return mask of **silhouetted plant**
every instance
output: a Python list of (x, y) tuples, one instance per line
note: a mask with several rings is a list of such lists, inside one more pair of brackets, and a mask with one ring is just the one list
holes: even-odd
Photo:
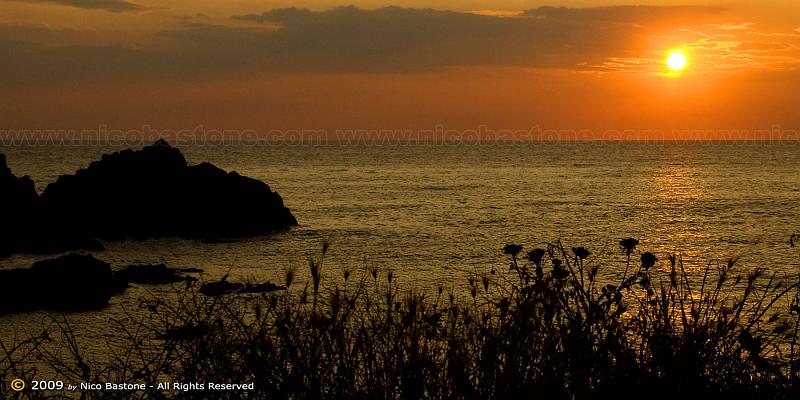
[(657, 256), (650, 252), (646, 252), (641, 255), (641, 258), (642, 268), (647, 269), (652, 268), (650, 267), (654, 266), (658, 259), (657, 260)]
[[(508, 245), (502, 251), (511, 257), (509, 270), (468, 277), (468, 294), (447, 293), (440, 284), (432, 297), (416, 290), (404, 290), (391, 271), (368, 265), (360, 271), (343, 270), (343, 286), (324, 286), (322, 270), (325, 252), (308, 262), (313, 287), (293, 285), (295, 271), (286, 270), (286, 292), (256, 295), (204, 297), (191, 288), (172, 301), (157, 299), (142, 304), (149, 314), (133, 327), (120, 324), (130, 343), (108, 363), (92, 363), (81, 354), (80, 343), (64, 320), (56, 324), (70, 357), (49, 350), (43, 338), (14, 348), (28, 351), (2, 349), (14, 367), (1, 369), (3, 379), (21, 372), (22, 361), (34, 355), (50, 363), (64, 376), (87, 381), (139, 381), (255, 382), (256, 391), (245, 395), (252, 398), (358, 398), (507, 399), (520, 398), (571, 399), (621, 397), (662, 398), (797, 398), (800, 376), (798, 340), (800, 301), (797, 281), (787, 282), (758, 270), (748, 274), (736, 273), (736, 259), (708, 267), (699, 281), (691, 281), (679, 255), (668, 255), (666, 266), (652, 252), (641, 253), (641, 265), (629, 277), (627, 271), (639, 241), (626, 238), (620, 245), (628, 262), (620, 285), (599, 278), (604, 267), (582, 246), (569, 251), (558, 241), (527, 252), (527, 260), (518, 258), (524, 246)], [(140, 393), (88, 392), (86, 398), (197, 398), (196, 392), (149, 392)], [(205, 397), (240, 398), (242, 393), (204, 393)], [(2, 396), (9, 394), (7, 387), (0, 387)]]

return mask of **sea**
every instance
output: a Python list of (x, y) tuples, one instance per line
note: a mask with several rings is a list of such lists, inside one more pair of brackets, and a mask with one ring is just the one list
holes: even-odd
[[(376, 267), (384, 277), (390, 272), (401, 289), (435, 292), (440, 285), (457, 292), (465, 288), (470, 277), (484, 276), (492, 270), (507, 271), (510, 259), (503, 252), (504, 244), (521, 243), (526, 250), (561, 243), (566, 248), (585, 246), (604, 280), (620, 278), (626, 259), (617, 242), (630, 236), (639, 240), (638, 250), (654, 252), (660, 259), (659, 268), (668, 268), (668, 254), (680, 255), (687, 270), (699, 277), (705, 269), (735, 258), (741, 271), (761, 268), (787, 278), (800, 274), (800, 248), (792, 248), (788, 238), (800, 230), (800, 143), (759, 141), (737, 142), (374, 142), (235, 142), (174, 142), (191, 164), (207, 161), (229, 171), (262, 180), (280, 194), (300, 224), (285, 232), (221, 243), (176, 239), (105, 242), (106, 251), (92, 253), (117, 269), (131, 264), (164, 263), (174, 267), (202, 268), (201, 280), (268, 280), (282, 284), (286, 269), (296, 270), (295, 287), (302, 287), (310, 278), (309, 257), (320, 259), (323, 242), (329, 246), (324, 258), (323, 285), (340, 286), (345, 269), (356, 276)], [(51, 144), (5, 144), (0, 148), (14, 174), (31, 176), (40, 192), (60, 175), (71, 174), (105, 154), (131, 146), (95, 141)], [(88, 337), (114, 337), (113, 319), (133, 308), (143, 299), (157, 297), (174, 288), (137, 286), (114, 298), (105, 310), (55, 316), (41, 311), (0, 317), (0, 339), (9, 340), (47, 326), (53, 318), (64, 318), (88, 330)], [(16, 255), (0, 261), (0, 269), (24, 267), (49, 256)], [(162, 203), (165, 214), (183, 205)]]

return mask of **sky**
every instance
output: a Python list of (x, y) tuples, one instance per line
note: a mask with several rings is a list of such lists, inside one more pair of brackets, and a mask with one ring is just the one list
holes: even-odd
[[(364, 131), (466, 132), (489, 136), (510, 132), (519, 137), (557, 135), (596, 139), (663, 138), (800, 137), (800, 121), (800, 6), (793, 0), (737, 1), (651, 0), (646, 2), (498, 0), (292, 1), (250, 0), (0, 0), (0, 130), (132, 130), (136, 129), (252, 132), (277, 135), (296, 131), (339, 132)], [(680, 72), (669, 71), (664, 60), (676, 49), (688, 58), (688, 66)]]

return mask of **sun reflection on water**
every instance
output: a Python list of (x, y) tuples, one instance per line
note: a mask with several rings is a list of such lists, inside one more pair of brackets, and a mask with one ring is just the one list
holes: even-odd
[[(713, 206), (707, 202), (712, 195), (708, 190), (701, 169), (695, 166), (685, 164), (664, 165), (652, 173), (649, 178), (652, 190), (650, 195), (656, 218), (659, 222), (653, 226), (654, 234), (661, 246), (681, 252), (691, 260), (686, 266), (690, 269), (703, 266), (710, 251), (709, 243), (715, 233), (708, 229), (708, 222), (709, 213), (705, 212), (704, 208)], [(703, 243), (703, 246), (689, 247), (689, 243)], [(704, 260), (695, 266), (693, 262), (698, 260)]]
[(664, 170), (660, 170), (661, 174), (653, 177), (655, 192), (659, 200), (674, 203), (686, 203), (699, 200), (704, 198), (705, 193), (701, 187), (699, 174), (697, 168), (686, 165), (673, 165)]

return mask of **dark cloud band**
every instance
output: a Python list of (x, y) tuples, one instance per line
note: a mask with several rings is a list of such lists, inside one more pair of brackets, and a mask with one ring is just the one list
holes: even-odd
[[(344, 7), (322, 12), (291, 8), (274, 10), (260, 14), (236, 16), (238, 26), (191, 24), (180, 29), (158, 33), (154, 51), (122, 47), (50, 47), (33, 43), (21, 43), (0, 39), (0, 49), (9, 61), (0, 65), (0, 85), (58, 82), (154, 80), (215, 74), (290, 72), (340, 72), (397, 73), (433, 70), (457, 66), (499, 66), (574, 69), (588, 69), (611, 57), (629, 56), (647, 33), (647, 25), (677, 18), (698, 20), (718, 14), (720, 9), (700, 7), (609, 7), (597, 9), (566, 9), (540, 8), (509, 18), (448, 11), (391, 7), (377, 10), (364, 10), (353, 7)], [(53, 0), (62, 3), (79, 3), (87, 6), (91, 1)], [(126, 1), (94, 1), (107, 5)], [(266, 29), (261, 23), (268, 23), (275, 29)]]
[(124, 0), (12, 0), (15, 1), (33, 3), (45, 3), (62, 5), (85, 9), (91, 9), (104, 10), (112, 12), (132, 12), (144, 10), (147, 8), (146, 7)]

